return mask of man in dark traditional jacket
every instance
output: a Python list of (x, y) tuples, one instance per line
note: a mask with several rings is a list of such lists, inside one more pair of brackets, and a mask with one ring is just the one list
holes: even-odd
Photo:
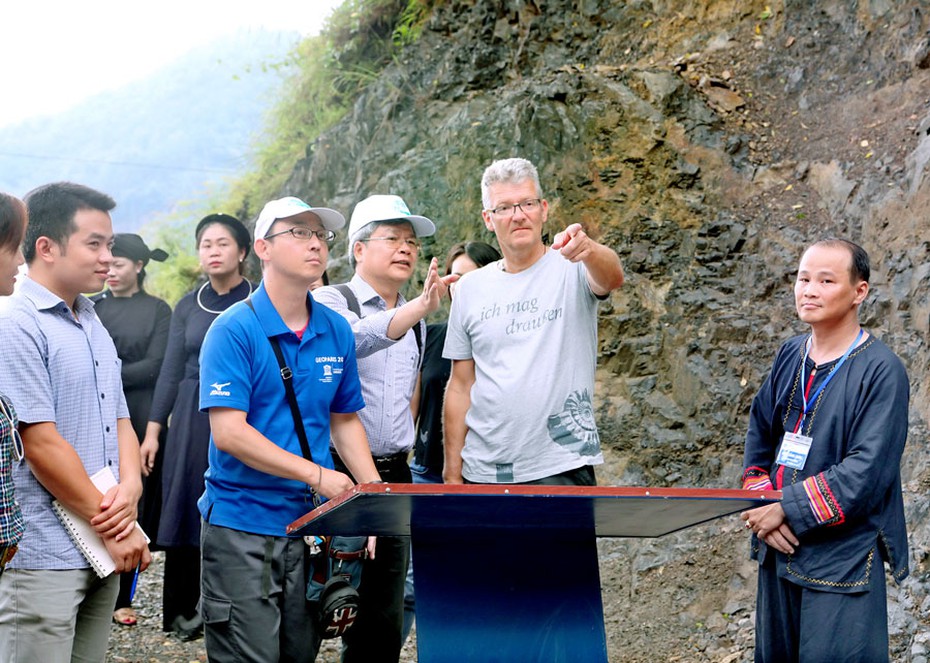
[(795, 285), (796, 309), (801, 320), (810, 325), (810, 333), (789, 340), (780, 348), (769, 376), (753, 400), (744, 456), (743, 488), (783, 490), (782, 501), (741, 514), (752, 534), (752, 555), (759, 563), (755, 661), (762, 662), (888, 661), (888, 645), (884, 561), (898, 583), (908, 574), (907, 543), (899, 466), (907, 435), (909, 384), (903, 364), (885, 344), (859, 326), (858, 308), (869, 292), (870, 258), (860, 246), (844, 240), (825, 240), (808, 247), (801, 260)]

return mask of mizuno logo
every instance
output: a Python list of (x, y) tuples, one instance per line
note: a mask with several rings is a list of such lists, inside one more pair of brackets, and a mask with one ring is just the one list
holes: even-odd
[(211, 396), (227, 396), (231, 395), (229, 391), (225, 390), (225, 387), (229, 386), (232, 383), (230, 382), (223, 383), (215, 382), (210, 385), (213, 388), (210, 393)]

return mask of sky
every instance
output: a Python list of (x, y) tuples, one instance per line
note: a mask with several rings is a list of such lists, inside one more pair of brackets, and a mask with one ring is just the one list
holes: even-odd
[(122, 0), (33, 0), (29, 2), (6, 2), (2, 12), (3, 34), (0, 47), (0, 128), (33, 117), (58, 113), (93, 95), (145, 77), (189, 51), (239, 29), (258, 28), (293, 31), (306, 35), (318, 33), (331, 13), (343, 0), (162, 0), (141, 3)]

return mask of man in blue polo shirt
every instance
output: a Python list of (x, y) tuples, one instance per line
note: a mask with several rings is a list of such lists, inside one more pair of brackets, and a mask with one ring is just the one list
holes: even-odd
[[(348, 475), (335, 471), (329, 449), (330, 438), (357, 482), (380, 480), (357, 411), (364, 407), (357, 371), (353, 333), (343, 317), (312, 301), (307, 288), (326, 268), (329, 244), (346, 221), (336, 210), (312, 207), (294, 197), (268, 202), (256, 223), (254, 249), (264, 268), (262, 284), (247, 301), (235, 305), (218, 317), (206, 335), (201, 354), (201, 409), (209, 413), (212, 430), (205, 492), (198, 504), (204, 520), (202, 535), (202, 606), (207, 652), (211, 661), (314, 661), (320, 642), (317, 617), (306, 603), (305, 544), (301, 537), (287, 537), (286, 526), (313, 508), (313, 492), (330, 499), (354, 485)], [(303, 452), (271, 341), (278, 340), (284, 361), (293, 373), (292, 381), (312, 461)]]

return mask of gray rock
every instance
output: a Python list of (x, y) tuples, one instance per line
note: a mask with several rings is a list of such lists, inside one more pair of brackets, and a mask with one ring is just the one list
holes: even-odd
[[(537, 162), (546, 196), (554, 203), (547, 233), (575, 220), (621, 254), (628, 283), (600, 307), (597, 415), (610, 466), (604, 474), (621, 484), (738, 487), (748, 409), (781, 341), (805, 329), (796, 320), (790, 289), (804, 245), (825, 235), (845, 235), (869, 249), (873, 266), (872, 294), (860, 312), (862, 321), (905, 359), (912, 380), (911, 429), (904, 460), (907, 514), (913, 553), (912, 578), (891, 594), (892, 659), (905, 660), (917, 634), (930, 631), (930, 520), (928, 438), (930, 343), (930, 185), (926, 173), (930, 157), (925, 74), (908, 55), (926, 35), (929, 17), (911, 2), (801, 3), (763, 23), (745, 3), (721, 0), (690, 4), (687, 20), (671, 13), (655, 15), (653, 4), (602, 0), (536, 2), (513, 0), (503, 3), (439, 2), (421, 38), (358, 98), (348, 115), (316, 143), (287, 179), (286, 192), (326, 202), (346, 211), (370, 192), (394, 192), (438, 221), (437, 237), (426, 248), (437, 255), (460, 238), (488, 238), (480, 219), (479, 174), (492, 159), (520, 154)], [(739, 529), (722, 522), (652, 542), (623, 544), (603, 568), (613, 652), (637, 649), (629, 660), (662, 660), (715, 650), (750, 661), (752, 619), (747, 618), (722, 647), (682, 625), (683, 616), (719, 614), (734, 606), (752, 609), (753, 569), (745, 566), (748, 546)], [(882, 165), (874, 168), (858, 144), (868, 137)]]

